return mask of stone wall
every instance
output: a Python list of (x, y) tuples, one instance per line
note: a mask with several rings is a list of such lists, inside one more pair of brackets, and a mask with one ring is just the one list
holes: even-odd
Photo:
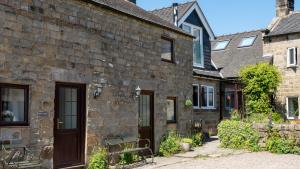
[[(295, 138), (300, 144), (300, 125), (298, 124), (274, 124), (273, 127), (273, 129), (279, 131), (280, 134), (285, 137), (290, 137)], [(266, 140), (268, 133), (268, 125), (266, 124), (254, 124), (253, 127), (254, 128), (258, 130), (260, 135), (260, 140), (261, 144), (264, 144)]]
[(272, 55), (273, 57), (273, 64), (277, 67), (278, 67), (283, 78), (276, 95), (277, 106), (280, 111), (284, 113), (286, 113), (286, 97), (299, 97), (300, 95), (300, 76), (299, 67), (293, 68), (288, 68), (287, 65), (287, 49), (293, 47), (297, 47), (298, 49), (298, 66), (299, 64), (299, 58), (300, 38), (300, 34), (293, 34), (291, 35), (286, 35), (275, 37), (270, 38), (265, 38), (264, 43), (264, 55)]
[[(220, 120), (220, 81), (216, 79), (204, 78), (195, 77), (194, 79), (194, 83), (192, 84), (198, 84), (199, 86), (204, 85), (210, 86), (214, 87), (214, 107), (216, 108), (210, 109), (204, 109), (200, 107), (200, 109), (194, 109), (194, 115), (193, 119), (196, 120), (203, 120), (203, 128), (204, 132), (210, 133), (213, 134), (217, 134), (217, 126)], [(200, 99), (200, 106), (201, 104), (201, 97)], [(201, 94), (201, 89), (200, 91), (200, 96)]]
[[(87, 123), (86, 154), (90, 154), (93, 147), (109, 135), (123, 135), (138, 136), (138, 102), (131, 96), (137, 86), (144, 90), (152, 90), (155, 94), (154, 99), (155, 147), (158, 151), (160, 140), (167, 130), (166, 100), (168, 96), (177, 97), (178, 105), (177, 110), (177, 130), (184, 130), (187, 122), (191, 119), (191, 113), (183, 107), (185, 99), (192, 97), (192, 37), (176, 33), (115, 12), (101, 7), (92, 5), (80, 0), (28, 0), (24, 1), (12, 0), (0, 2), (0, 83), (8, 83), (29, 85), (29, 126), (21, 127), (14, 126), (12, 128), (21, 130), (22, 138), (19, 143), (25, 145), (30, 144), (53, 145), (53, 130), (55, 82), (66, 82), (86, 84), (87, 88)], [(169, 63), (161, 61), (161, 35), (168, 36), (175, 39), (175, 63)], [(97, 81), (101, 78), (105, 78), (109, 83), (99, 98), (94, 99), (93, 94)], [(38, 112), (48, 112), (47, 116), (38, 116)], [(11, 129), (11, 127), (1, 127), (1, 131), (5, 129)]]

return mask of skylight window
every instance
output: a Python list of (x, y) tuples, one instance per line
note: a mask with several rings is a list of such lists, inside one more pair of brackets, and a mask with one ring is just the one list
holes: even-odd
[(256, 36), (251, 36), (253, 37), (244, 37), (238, 47), (247, 47), (252, 46), (256, 38)]
[(228, 46), (229, 42), (229, 40), (225, 40), (227, 41), (221, 41), (217, 42), (214, 48), (214, 50), (223, 50)]

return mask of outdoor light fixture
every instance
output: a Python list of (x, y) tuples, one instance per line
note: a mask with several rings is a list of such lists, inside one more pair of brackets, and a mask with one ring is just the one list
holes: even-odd
[(135, 96), (138, 97), (141, 95), (141, 89), (138, 85), (137, 88), (135, 90)]
[(103, 78), (101, 78), (99, 82), (100, 83), (95, 85), (96, 87), (96, 88), (94, 92), (94, 98), (96, 98), (100, 96), (102, 92), (104, 87), (106, 86), (107, 82), (108, 81)]

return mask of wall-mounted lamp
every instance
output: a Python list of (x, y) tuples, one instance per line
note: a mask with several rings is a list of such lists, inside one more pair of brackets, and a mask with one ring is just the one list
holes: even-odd
[(135, 90), (135, 97), (139, 97), (141, 94), (141, 89), (138, 85), (137, 88)]
[(107, 80), (103, 78), (101, 78), (99, 82), (100, 83), (95, 85), (96, 87), (95, 91), (94, 92), (94, 98), (96, 98), (100, 96), (103, 90), (103, 89), (107, 84)]

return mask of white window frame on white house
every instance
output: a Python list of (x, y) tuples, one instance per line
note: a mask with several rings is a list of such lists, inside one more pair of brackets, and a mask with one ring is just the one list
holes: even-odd
[[(207, 88), (206, 92), (207, 90), (206, 98), (207, 96), (206, 101), (207, 101), (206, 106), (202, 106), (202, 103), (201, 105), (201, 109), (215, 109), (215, 88), (212, 86), (205, 85), (201, 85), (201, 95), (205, 93), (202, 93), (202, 87), (206, 87)], [(209, 89), (213, 89), (213, 103), (212, 107), (210, 104), (209, 106)], [(200, 98), (202, 98), (201, 96)]]
[[(193, 84), (193, 87), (197, 87), (198, 88), (197, 92), (198, 102), (198, 106), (194, 106), (194, 99), (193, 102), (193, 108), (196, 109), (200, 109), (200, 85), (198, 84)], [(194, 93), (194, 88), (193, 90), (193, 95)]]
[[(298, 59), (297, 48), (295, 47), (291, 47), (293, 48), (288, 48), (287, 51), (287, 67), (297, 67), (298, 65)], [(292, 56), (294, 61), (292, 64), (290, 59), (291, 55), (291, 51), (293, 51), (293, 56)]]
[[(193, 66), (196, 67), (200, 68), (204, 68), (204, 52), (203, 35), (203, 28), (198, 26), (196, 26), (185, 22), (183, 23), (182, 24), (182, 29), (187, 32), (193, 35), (194, 28), (195, 29), (200, 31), (200, 39), (194, 39), (194, 43), (196, 41), (200, 41), (201, 49), (200, 48), (201, 52), (200, 54), (201, 56), (201, 63), (196, 63), (193, 59)], [(184, 29), (185, 25), (186, 27), (190, 27), (190, 30), (188, 31)], [(195, 55), (194, 50), (194, 46), (193, 49), (193, 55)], [(194, 59), (194, 56), (193, 57)]]
[(286, 116), (288, 120), (300, 119), (298, 114), (298, 117), (293, 117), (289, 116), (289, 99), (296, 98), (297, 98), (298, 102), (298, 112), (299, 110), (299, 97), (297, 96), (290, 96), (286, 97)]

